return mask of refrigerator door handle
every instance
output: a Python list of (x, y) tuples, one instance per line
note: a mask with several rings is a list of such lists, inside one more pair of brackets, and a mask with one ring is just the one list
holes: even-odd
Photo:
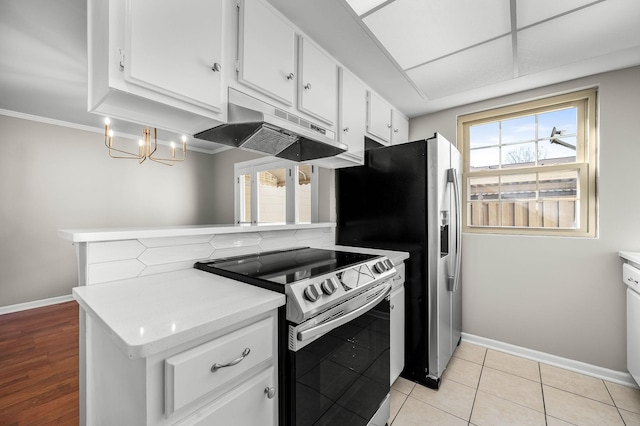
[(455, 168), (447, 169), (447, 182), (453, 184), (454, 199), (455, 205), (455, 262), (453, 275), (449, 274), (448, 277), (448, 290), (454, 292), (458, 290), (460, 282), (461, 254), (461, 210), (460, 189), (459, 187), (457, 170)]

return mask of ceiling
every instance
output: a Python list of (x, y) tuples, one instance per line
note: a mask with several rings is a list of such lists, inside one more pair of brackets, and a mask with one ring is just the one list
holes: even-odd
[(330, 53), (405, 114), (412, 117), (478, 101), (586, 76), (640, 64), (640, 2), (635, 0), (324, 0), (268, 0), (281, 12)]
[[(350, 0), (355, 10), (344, 0), (268, 0), (315, 41), (407, 116), (413, 117), (477, 101), (598, 73), (640, 64), (640, 0), (453, 0)], [(0, 109), (74, 123), (99, 129), (103, 126), (103, 117), (87, 112), (86, 0), (1, 0), (0, 5)], [(140, 126), (118, 123), (123, 133), (138, 134)], [(200, 147), (191, 143), (192, 148), (210, 150), (208, 143)]]

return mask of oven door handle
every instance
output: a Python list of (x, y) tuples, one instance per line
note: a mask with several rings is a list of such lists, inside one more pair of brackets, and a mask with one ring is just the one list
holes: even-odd
[(378, 296), (366, 304), (337, 318), (331, 320), (320, 324), (312, 328), (297, 332), (297, 340), (304, 341), (328, 332), (360, 316), (368, 311), (389, 295), (392, 287), (391, 283), (386, 283), (381, 286), (385, 287)]

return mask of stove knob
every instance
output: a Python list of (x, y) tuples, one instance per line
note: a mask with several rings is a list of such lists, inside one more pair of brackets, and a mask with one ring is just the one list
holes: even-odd
[(389, 259), (385, 259), (384, 262), (388, 267), (388, 269), (390, 269), (394, 268), (394, 266), (393, 262)]
[(318, 290), (316, 284), (312, 284), (307, 287), (306, 287), (304, 291), (304, 295), (306, 299), (312, 302), (314, 302), (318, 300), (320, 296), (320, 292)]
[(376, 272), (381, 273), (385, 272), (388, 269), (386, 265), (381, 261), (382, 262), (377, 262), (374, 266)]
[(331, 279), (327, 279), (322, 282), (321, 287), (322, 290), (325, 294), (330, 295), (334, 293), (337, 289), (337, 287)]

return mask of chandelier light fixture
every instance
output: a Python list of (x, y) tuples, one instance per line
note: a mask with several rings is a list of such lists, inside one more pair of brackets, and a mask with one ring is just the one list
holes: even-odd
[(108, 148), (110, 157), (122, 159), (137, 159), (139, 164), (143, 162), (148, 158), (152, 161), (171, 166), (178, 162), (186, 160), (186, 136), (182, 136), (182, 154), (180, 158), (176, 158), (176, 144), (172, 141), (170, 142), (171, 152), (171, 158), (155, 157), (158, 145), (157, 140), (157, 129), (153, 127), (153, 144), (151, 140), (151, 129), (146, 127), (143, 131), (143, 139), (139, 140), (139, 144), (138, 153), (136, 153), (113, 147), (113, 131), (110, 127), (110, 119), (105, 117), (105, 146)]

